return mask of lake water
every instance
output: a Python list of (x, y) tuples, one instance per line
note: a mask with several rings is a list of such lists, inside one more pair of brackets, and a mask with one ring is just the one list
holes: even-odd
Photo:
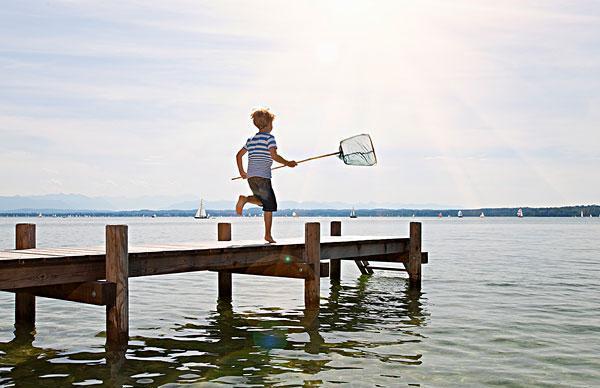
[[(321, 281), (321, 308), (317, 325), (308, 325), (303, 313), (303, 280), (234, 275), (233, 305), (216, 304), (217, 286), (216, 274), (203, 272), (130, 279), (130, 343), (124, 361), (107, 366), (104, 345), (105, 316), (103, 307), (37, 298), (36, 333), (33, 338), (14, 337), (14, 294), (0, 292), (0, 386), (128, 385), (133, 386), (175, 385), (298, 386), (338, 385), (395, 387), (400, 386), (546, 386), (583, 387), (600, 386), (600, 219), (443, 218), (423, 220), (423, 249), (429, 252), (429, 264), (424, 266), (422, 292), (409, 291), (404, 273), (378, 271), (372, 276), (361, 276), (353, 261), (342, 264), (342, 282), (333, 286), (327, 278)], [(130, 244), (216, 240), (216, 222), (232, 222), (233, 239), (260, 239), (263, 221), (257, 218), (226, 218), (200, 221), (180, 218), (52, 218), (30, 219), (0, 218), (0, 250), (14, 247), (14, 225), (18, 222), (37, 222), (37, 247), (84, 246), (104, 244), (104, 224), (128, 224)], [(409, 219), (395, 218), (343, 219), (343, 235), (408, 235)], [(323, 232), (327, 232), (331, 219), (275, 218), (274, 237), (301, 237), (306, 221), (319, 221)]]

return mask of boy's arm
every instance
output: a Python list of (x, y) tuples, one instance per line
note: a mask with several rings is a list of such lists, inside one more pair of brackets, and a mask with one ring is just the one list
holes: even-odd
[(278, 148), (274, 147), (269, 149), (272, 159), (286, 166), (291, 167), (295, 167), (298, 163), (294, 161), (289, 161), (284, 158), (277, 153), (277, 149)]
[(247, 150), (245, 148), (241, 148), (236, 155), (236, 160), (238, 168), (240, 175), (243, 179), (247, 179), (247, 174), (244, 169), (243, 165), (243, 161), (242, 158), (245, 153), (246, 155)]

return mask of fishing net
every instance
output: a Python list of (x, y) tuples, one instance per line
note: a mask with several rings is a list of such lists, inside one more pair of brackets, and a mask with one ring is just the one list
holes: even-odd
[(340, 149), (339, 157), (345, 164), (355, 166), (371, 166), (376, 165), (377, 161), (372, 141), (369, 135), (365, 134), (361, 134), (345, 139), (340, 142)]

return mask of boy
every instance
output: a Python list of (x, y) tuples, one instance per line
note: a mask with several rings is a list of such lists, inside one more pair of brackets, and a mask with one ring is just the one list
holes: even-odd
[[(270, 243), (276, 243), (271, 234), (272, 218), (272, 212), (277, 210), (277, 204), (274, 192), (271, 185), (271, 167), (274, 160), (289, 167), (294, 167), (298, 164), (294, 161), (289, 161), (280, 156), (277, 152), (277, 147), (274, 136), (269, 133), (272, 131), (272, 123), (275, 116), (267, 109), (259, 109), (253, 112), (251, 116), (254, 124), (259, 130), (252, 138), (248, 139), (245, 146), (240, 149), (236, 155), (236, 160), (240, 175), (243, 179), (247, 179), (253, 195), (249, 196), (240, 195), (236, 207), (236, 214), (242, 215), (243, 207), (248, 202), (262, 207), (264, 215), (265, 233), (264, 239)], [(242, 157), (248, 151), (248, 172), (244, 172)]]

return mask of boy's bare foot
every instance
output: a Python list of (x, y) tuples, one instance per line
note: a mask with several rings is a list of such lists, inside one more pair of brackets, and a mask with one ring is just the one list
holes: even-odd
[(272, 236), (265, 236), (264, 239), (269, 243), (276, 243), (276, 242), (273, 238)]
[(246, 204), (247, 200), (246, 196), (240, 195), (237, 202), (236, 207), (236, 212), (238, 215), (242, 215), (244, 205)]

